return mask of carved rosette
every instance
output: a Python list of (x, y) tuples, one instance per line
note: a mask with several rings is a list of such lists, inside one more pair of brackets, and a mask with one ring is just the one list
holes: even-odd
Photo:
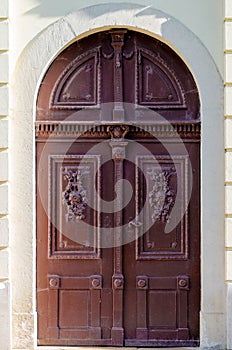
[(67, 170), (67, 168), (63, 168), (63, 173), (64, 179), (68, 182), (64, 192), (63, 193), (63, 203), (66, 205), (68, 213), (66, 215), (66, 220), (69, 221), (73, 221), (73, 220), (77, 221), (85, 219), (86, 215), (87, 198), (86, 196), (87, 192), (83, 185), (83, 177), (90, 173), (87, 170), (83, 171), (77, 168), (75, 171), (71, 170)]
[(113, 289), (123, 289), (124, 285), (124, 279), (123, 275), (119, 274), (119, 275), (116, 274), (112, 276), (112, 285)]
[(179, 290), (180, 289), (185, 290), (189, 290), (189, 277), (187, 276), (178, 276), (177, 285)]
[(147, 276), (138, 276), (137, 279), (137, 289), (143, 290), (144, 289), (148, 289), (148, 280)]
[(162, 171), (155, 168), (149, 169), (148, 174), (153, 184), (152, 189), (149, 193), (149, 202), (153, 212), (152, 215), (152, 222), (160, 221), (165, 222), (169, 222), (170, 212), (175, 202), (176, 192), (170, 188), (169, 183), (170, 177), (176, 175), (176, 171), (174, 167), (167, 171)]
[(98, 275), (93, 275), (92, 277), (91, 275), (90, 282), (90, 289), (102, 289), (102, 276)]
[(51, 289), (59, 289), (60, 284), (60, 280), (58, 276), (49, 276), (48, 281), (50, 290)]

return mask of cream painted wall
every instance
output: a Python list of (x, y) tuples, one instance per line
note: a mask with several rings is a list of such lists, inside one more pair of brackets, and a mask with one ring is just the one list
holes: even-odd
[[(174, 17), (181, 22), (193, 32), (202, 42), (206, 47), (212, 56), (222, 75), (223, 69), (223, 0), (143, 0), (120, 0), (116, 1), (92, 0), (68, 0), (64, 1), (48, 0), (11, 0), (11, 38), (12, 48), (11, 67), (13, 68), (22, 51), (31, 40), (41, 31), (50, 24), (57, 20), (61, 17), (86, 7), (103, 3), (107, 3), (114, 11), (115, 3), (123, 3), (122, 6), (129, 8), (131, 3), (145, 6), (143, 10), (139, 7), (137, 16), (141, 16), (141, 14), (149, 14), (150, 7), (163, 11)], [(84, 9), (83, 16), (86, 16)]]
[(8, 133), (9, 127), (9, 120), (8, 116), (9, 112), (9, 39), (8, 3), (8, 0), (1, 0), (0, 5), (0, 349), (10, 349), (10, 332), (11, 328), (10, 323), (10, 292), (11, 286), (9, 281), (10, 279), (9, 244), (9, 168), (9, 154), (8, 143), (9, 137)]
[(226, 199), (225, 224), (226, 234), (225, 245), (226, 267), (227, 296), (227, 345), (228, 349), (232, 349), (232, 317), (231, 313), (232, 305), (232, 0), (226, 0), (225, 3), (225, 70), (224, 80), (225, 90), (225, 105), (224, 109), (225, 121), (225, 189)]

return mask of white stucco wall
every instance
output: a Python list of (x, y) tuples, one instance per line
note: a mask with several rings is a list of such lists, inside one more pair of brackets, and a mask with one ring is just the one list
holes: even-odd
[[(222, 54), (223, 50), (223, 0), (142, 0), (119, 0), (115, 1), (87, 0), (68, 0), (64, 1), (32, 0), (11, 0), (12, 28), (12, 35), (11, 40), (14, 44), (12, 48), (13, 52), (12, 65), (16, 62), (21, 52), (32, 39), (47, 26), (60, 18), (76, 11), (83, 10), (83, 16), (87, 22), (92, 17), (84, 8), (91, 6), (106, 3), (114, 11), (114, 4), (127, 3), (128, 10), (132, 4), (138, 4), (138, 17), (149, 14), (150, 9), (154, 8), (163, 11), (177, 19), (193, 32), (199, 38), (209, 51), (216, 63), (221, 74), (223, 70), (223, 58)], [(98, 14), (95, 9), (95, 16)]]

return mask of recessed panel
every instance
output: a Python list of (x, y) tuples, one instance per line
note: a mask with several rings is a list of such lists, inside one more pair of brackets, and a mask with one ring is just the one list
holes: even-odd
[(73, 329), (81, 327), (87, 327), (89, 322), (88, 320), (89, 306), (89, 291), (82, 291), (60, 290), (59, 321), (59, 327), (62, 328), (73, 328)]
[(98, 63), (98, 50), (96, 49), (79, 56), (78, 58), (71, 62), (69, 66), (65, 70), (61, 76), (59, 77), (52, 93), (51, 108), (56, 109), (73, 109), (82, 107), (87, 106), (95, 106), (99, 103), (100, 85), (100, 69)]
[[(140, 213), (142, 225), (138, 230), (142, 230), (146, 233), (140, 236), (137, 243), (137, 259), (186, 259), (188, 255), (188, 221), (187, 208), (188, 180), (187, 176), (188, 172), (188, 158), (185, 156), (154, 156), (137, 156), (137, 172), (136, 191), (137, 195), (136, 204), (136, 212)], [(166, 232), (167, 224), (174, 223), (170, 232)]]
[(50, 156), (50, 208), (49, 206), (51, 222), (49, 226), (50, 252), (50, 257), (69, 258), (96, 258), (99, 256), (98, 241), (99, 235), (98, 231), (99, 227), (99, 208), (94, 191), (98, 191), (100, 182), (100, 175), (97, 171), (100, 163), (100, 156), (68, 155), (64, 157), (56, 155)]
[(137, 94), (138, 104), (153, 108), (161, 109), (180, 108), (186, 108), (185, 103), (185, 98), (183, 90), (180, 83), (175, 76), (175, 73), (166, 64), (160, 57), (156, 56), (147, 50), (140, 49), (138, 53), (138, 85)]
[(177, 313), (176, 306), (176, 291), (150, 291), (148, 299), (149, 311), (149, 323), (148, 328), (165, 328), (169, 329), (171, 328), (176, 329), (176, 317)]

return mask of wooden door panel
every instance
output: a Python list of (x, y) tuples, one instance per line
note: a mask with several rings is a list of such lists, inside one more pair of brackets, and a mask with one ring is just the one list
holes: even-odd
[[(50, 309), (51, 314), (49, 316), (49, 320), (54, 320), (59, 331), (59, 337), (66, 339), (73, 338), (80, 339), (101, 338), (100, 317), (100, 306), (102, 283), (102, 276), (98, 275), (82, 277), (67, 277), (49, 276), (49, 298), (54, 297), (54, 288), (57, 294), (56, 298), (56, 307)], [(54, 322), (52, 326), (54, 327)]]
[(187, 310), (186, 306), (187, 296), (187, 292), (189, 288), (189, 276), (167, 277), (161, 277), (161, 278), (142, 276), (137, 276), (136, 280), (137, 296), (137, 317), (136, 340), (127, 340), (128, 345), (132, 344), (136, 342), (142, 345), (147, 343), (154, 344), (158, 341), (163, 340), (169, 341), (173, 339), (189, 340), (189, 333), (187, 321)]
[[(86, 345), (92, 344), (99, 345), (111, 345), (112, 314), (112, 287), (113, 259), (112, 248), (102, 250), (99, 245), (100, 230), (105, 221), (105, 216), (100, 214), (99, 200), (95, 205), (96, 210), (88, 206), (90, 202), (94, 203), (94, 189), (104, 198), (109, 198), (109, 193), (114, 193), (110, 183), (101, 186), (102, 171), (111, 172), (113, 165), (109, 162), (101, 169), (101, 157), (98, 153), (82, 157), (94, 144), (81, 141), (70, 146), (63, 143), (51, 142), (44, 147), (44, 143), (37, 144), (37, 155), (38, 172), (42, 175), (37, 187), (43, 186), (44, 192), (38, 191), (37, 202), (37, 210), (40, 215), (37, 219), (37, 228), (40, 233), (37, 247), (38, 271), (37, 287), (38, 295), (39, 321), (38, 329), (40, 345), (73, 345), (77, 344)], [(67, 154), (62, 154), (64, 147), (68, 149)], [(74, 195), (78, 198), (80, 194), (80, 201), (75, 202)], [(89, 225), (84, 226), (82, 221)], [(46, 271), (45, 275), (42, 271)]]
[[(132, 166), (127, 161), (125, 168), (125, 178), (130, 180), (134, 189), (134, 199), (124, 210), (124, 219), (128, 224), (128, 230), (134, 230), (137, 240), (128, 244), (124, 247), (124, 255), (126, 259), (124, 265), (125, 288), (124, 297), (124, 308), (125, 344), (129, 346), (174, 346), (178, 344), (188, 346), (197, 344), (198, 335), (199, 317), (193, 317), (194, 303), (199, 301), (198, 287), (200, 282), (199, 269), (199, 261), (193, 258), (199, 254), (199, 210), (199, 195), (198, 191), (199, 181), (199, 144), (194, 142), (185, 143), (186, 153), (175, 143), (169, 143), (169, 148), (174, 151), (171, 157), (159, 142), (139, 139), (147, 151), (153, 154), (145, 155), (143, 149), (134, 151), (132, 143), (128, 148), (129, 157), (136, 166)], [(177, 175), (179, 188), (179, 200), (184, 209), (182, 218), (177, 216), (170, 217), (177, 194)], [(180, 221), (168, 234), (165, 230), (168, 220)], [(189, 182), (191, 179), (188, 175), (190, 168), (193, 174), (191, 201), (188, 205)], [(129, 317), (133, 312), (133, 305), (136, 305), (136, 316), (133, 320)], [(140, 222), (130, 226), (136, 216)], [(159, 202), (164, 192), (166, 193), (164, 201)], [(149, 222), (151, 228), (146, 228)], [(149, 200), (145, 201), (147, 195)]]
[(96, 344), (99, 344), (102, 332), (100, 319), (101, 309), (102, 275), (95, 275), (83, 277), (65, 277), (54, 275), (48, 277), (48, 313), (47, 318), (48, 322), (47, 333), (47, 339), (41, 339), (40, 344), (42, 345), (46, 343), (51, 344), (69, 344), (80, 343), (84, 345), (96, 339)]

